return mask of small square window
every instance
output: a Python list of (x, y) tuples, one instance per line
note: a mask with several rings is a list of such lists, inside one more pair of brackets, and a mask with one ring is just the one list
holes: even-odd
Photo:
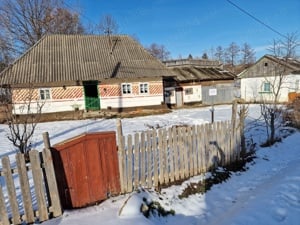
[(185, 95), (192, 95), (193, 93), (193, 88), (186, 88), (185, 91)]
[(148, 94), (149, 92), (149, 90), (148, 83), (140, 83), (139, 88), (140, 94)]
[(40, 92), (40, 99), (42, 100), (46, 100), (51, 99), (50, 90), (51, 89), (46, 88), (48, 89), (40, 89), (39, 94)]
[(267, 61), (266, 63), (265, 61), (264, 66), (267, 67), (268, 65)]
[(132, 93), (132, 89), (131, 84), (127, 83), (125, 83), (121, 85), (122, 89), (122, 94), (131, 94)]

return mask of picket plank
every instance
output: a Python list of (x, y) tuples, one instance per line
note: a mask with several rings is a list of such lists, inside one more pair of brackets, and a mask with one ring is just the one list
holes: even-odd
[(146, 173), (145, 168), (146, 162), (145, 153), (146, 155), (145, 150), (145, 134), (143, 131), (141, 134), (141, 144), (140, 148), (141, 154), (141, 161), (140, 159), (141, 167), (141, 179), (140, 177), (141, 182), (141, 186), (146, 186), (145, 171)]
[(163, 129), (162, 134), (162, 138), (163, 142), (162, 143), (162, 149), (163, 155), (162, 153), (163, 159), (162, 157), (163, 171), (162, 170), (163, 177), (163, 182), (164, 184), (168, 184), (169, 183), (168, 174), (169, 169), (168, 168), (168, 143), (167, 130), (165, 129)]
[(0, 187), (0, 216), (2, 224), (3, 225), (10, 225), (9, 219), (8, 216), (6, 207), (4, 194), (2, 185), (0, 185), (1, 189)]
[(16, 195), (16, 191), (11, 168), (10, 161), (8, 156), (4, 156), (2, 159), (2, 163), (3, 171), (6, 182), (8, 195), (12, 213), (12, 220), (13, 224), (20, 224), (21, 222), (18, 204)]
[(174, 161), (174, 172), (175, 180), (179, 180), (180, 176), (179, 169), (180, 168), (179, 165), (180, 165), (179, 160), (179, 151), (178, 153), (179, 147), (178, 135), (179, 129), (178, 129), (174, 126), (172, 130), (173, 136), (173, 145)]
[(169, 145), (169, 149), (168, 147), (169, 155), (169, 168), (168, 179), (171, 181), (169, 182), (174, 182), (174, 136), (173, 129), (171, 128), (168, 129)]
[(160, 184), (163, 184), (164, 182), (164, 176), (163, 178), (164, 174), (163, 155), (163, 130), (161, 129), (159, 130), (158, 131), (158, 155), (159, 161), (158, 159), (159, 163), (159, 180)]
[(53, 159), (52, 158), (50, 149), (44, 149), (42, 152), (44, 167), (46, 175), (47, 184), (50, 191), (49, 193), (50, 195), (48, 199), (48, 204), (51, 203), (51, 205), (49, 209), (49, 211), (51, 211), (54, 217), (58, 217), (58, 216), (62, 215), (62, 210), (60, 202), (59, 194), (55, 174), (53, 163)]
[(154, 187), (156, 188), (158, 187), (158, 183), (159, 179), (158, 181), (159, 176), (158, 171), (159, 170), (158, 165), (158, 145), (157, 134), (156, 130), (153, 130), (152, 133), (152, 150), (154, 165), (153, 171), (154, 177)]
[(140, 153), (140, 148), (139, 144), (140, 138), (139, 133), (135, 133), (134, 138), (134, 188), (136, 191), (139, 186), (139, 173), (140, 167), (139, 163)]
[(151, 137), (152, 133), (151, 131), (147, 131), (146, 136), (147, 134), (147, 143), (146, 147), (147, 155), (147, 187), (150, 188), (153, 186), (152, 179), (153, 178), (152, 173), (153, 157), (151, 143), (152, 145)]
[(40, 221), (43, 221), (48, 220), (48, 213), (46, 200), (43, 183), (43, 177), (41, 168), (41, 164), (39, 156), (39, 152), (35, 150), (31, 150), (29, 153), (30, 160), (32, 168), (32, 172), (34, 184), (35, 192), (37, 197), (38, 209), (38, 216)]
[(27, 172), (26, 165), (24, 157), (24, 154), (19, 153), (17, 154), (16, 155), (16, 162), (19, 175), (19, 178), (20, 184), (23, 200), (23, 204), (27, 223), (33, 223), (35, 219), (34, 216), (33, 206), (32, 201), (30, 189), (29, 180)]
[(127, 159), (127, 175), (128, 173), (127, 182), (127, 190), (128, 192), (132, 192), (133, 188), (132, 173), (133, 156), (132, 141), (132, 135), (128, 135), (127, 140), (127, 146), (128, 144), (127, 152), (128, 156), (127, 154), (128, 161)]

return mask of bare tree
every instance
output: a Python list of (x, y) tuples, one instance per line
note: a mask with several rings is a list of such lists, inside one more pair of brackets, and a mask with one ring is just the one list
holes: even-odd
[[(65, 30), (68, 34), (70, 30), (70, 25), (74, 27), (72, 28), (73, 32), (79, 25), (78, 15), (70, 13), (65, 13), (69, 10), (63, 8), (63, 0), (1, 0), (0, 5), (0, 26), (7, 42), (12, 43), (14, 53), (20, 54), (33, 45), (46, 33), (65, 33), (63, 27), (65, 24), (66, 28)], [(82, 32), (78, 28), (77, 31)]]
[(153, 56), (162, 61), (167, 60), (169, 59), (170, 53), (165, 47), (164, 45), (159, 45), (155, 43), (153, 43), (150, 45), (151, 46), (145, 49)]
[(268, 49), (273, 55), (276, 61), (270, 65), (267, 66), (271, 68), (273, 76), (265, 77), (265, 81), (268, 86), (271, 95), (262, 99), (261, 108), (261, 114), (265, 123), (267, 135), (267, 139), (265, 145), (268, 146), (272, 144), (277, 141), (276, 132), (280, 125), (280, 121), (282, 109), (281, 105), (279, 103), (280, 93), (286, 83), (286, 75), (288, 74), (288, 70), (287, 66), (290, 59), (295, 56), (296, 49), (299, 45), (295, 34), (288, 34), (284, 40), (273, 40), (272, 46)]
[(104, 16), (103, 16), (98, 26), (99, 29), (101, 33), (108, 35), (115, 34), (118, 32), (118, 25), (115, 20), (111, 15), (106, 15)]
[[(25, 154), (25, 157), (28, 157), (28, 154), (31, 149), (30, 139), (31, 139), (35, 131), (37, 125), (40, 120), (43, 106), (46, 103), (38, 99), (36, 91), (33, 87), (29, 87), (31, 88), (26, 89), (26, 93), (24, 93), (26, 97), (21, 104), (13, 104), (11, 100), (13, 96), (12, 97), (12, 92), (10, 88), (6, 88), (6, 98), (2, 98), (2, 102), (2, 103), (6, 105), (6, 119), (8, 124), (9, 130), (7, 137), (10, 142), (16, 147), (18, 148), (19, 152)], [(15, 112), (18, 106), (19, 113)]]
[(244, 65), (249, 65), (254, 63), (255, 61), (255, 52), (248, 43), (244, 43), (240, 49), (241, 55), (241, 63)]
[(227, 55), (226, 59), (227, 63), (231, 65), (233, 68), (235, 65), (240, 52), (240, 47), (234, 42), (232, 42), (226, 50), (226, 57)]
[(216, 49), (216, 51), (214, 55), (218, 61), (223, 62), (224, 62), (224, 51), (222, 47), (223, 46), (218, 46)]

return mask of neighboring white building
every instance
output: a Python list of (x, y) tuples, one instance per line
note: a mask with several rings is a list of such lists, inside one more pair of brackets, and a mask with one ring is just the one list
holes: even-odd
[(241, 85), (241, 97), (244, 101), (249, 102), (256, 102), (269, 101), (274, 100), (275, 92), (278, 91), (278, 102), (287, 102), (296, 95), (300, 93), (300, 61), (293, 59), (288, 59), (280, 58), (269, 55), (265, 55), (260, 59), (253, 65), (238, 75)]

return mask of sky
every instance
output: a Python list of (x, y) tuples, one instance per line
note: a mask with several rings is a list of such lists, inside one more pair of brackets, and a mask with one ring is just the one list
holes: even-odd
[[(111, 15), (115, 20), (118, 25), (118, 33), (134, 36), (144, 47), (148, 47), (153, 43), (164, 45), (171, 54), (171, 58), (186, 58), (190, 54), (194, 57), (201, 57), (205, 51), (210, 57), (213, 53), (211, 49), (221, 45), (224, 48), (228, 47), (230, 43), (234, 42), (240, 46), (244, 43), (248, 43), (255, 50), (257, 59), (267, 53), (266, 49), (271, 44), (274, 39), (284, 39), (278, 33), (285, 35), (293, 33), (300, 34), (300, 0), (290, 0), (286, 1), (278, 0), (202, 0), (150, 0), (130, 0), (126, 1), (122, 0), (112, 0), (108, 1), (100, 0), (67, 0), (66, 3), (70, 9), (80, 12), (81, 18), (84, 24), (97, 24), (106, 15)], [(260, 23), (230, 3), (231, 2), (237, 5), (257, 19), (276, 31), (275, 32)]]

